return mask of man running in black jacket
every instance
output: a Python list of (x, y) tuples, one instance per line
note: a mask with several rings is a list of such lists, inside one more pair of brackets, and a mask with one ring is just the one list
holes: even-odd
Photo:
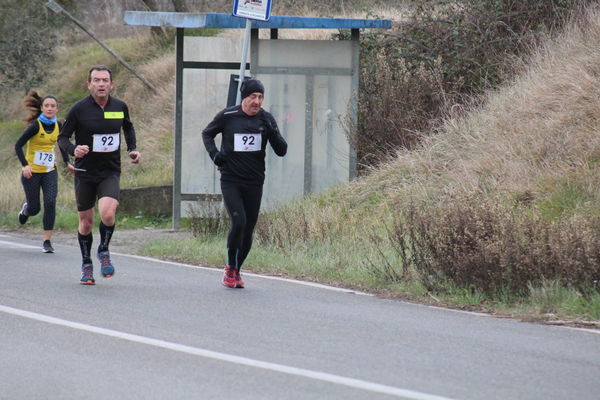
[[(100, 242), (97, 255), (100, 262), (102, 275), (107, 278), (113, 276), (115, 271), (110, 258), (109, 245), (115, 226), (117, 206), (119, 202), (121, 163), (120, 157), (121, 141), (121, 129), (123, 131), (129, 157), (136, 165), (140, 160), (140, 154), (136, 149), (136, 136), (126, 103), (109, 95), (114, 86), (111, 69), (103, 65), (96, 65), (89, 70), (87, 86), (90, 92), (89, 96), (77, 102), (69, 112), (58, 139), (59, 146), (75, 157), (75, 176), (74, 185), (79, 216), (78, 239), (82, 256), (82, 274), (81, 283), (87, 285), (95, 285), (91, 255), (92, 239), (92, 229), (96, 199), (98, 199)], [(75, 132), (75, 145), (69, 140)]]
[[(287, 151), (287, 144), (278, 129), (276, 121), (271, 114), (261, 108), (264, 97), (264, 86), (259, 80), (251, 79), (243, 82), (241, 88), (241, 104), (221, 110), (203, 131), (202, 136), (205, 147), (221, 174), (221, 189), (225, 206), (231, 219), (231, 227), (227, 239), (227, 261), (222, 282), (226, 286), (232, 288), (243, 288), (244, 284), (240, 275), (240, 269), (251, 248), (253, 231), (258, 218), (265, 175), (265, 152), (268, 141), (278, 156), (283, 157)], [(217, 149), (214, 139), (218, 133), (222, 133), (221, 150)]]

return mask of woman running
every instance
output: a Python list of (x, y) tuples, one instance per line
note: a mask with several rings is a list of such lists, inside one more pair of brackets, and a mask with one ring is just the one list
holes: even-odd
[[(45, 253), (54, 253), (51, 241), (55, 221), (58, 180), (58, 174), (55, 167), (55, 154), (54, 149), (61, 125), (57, 120), (58, 104), (56, 97), (49, 95), (42, 97), (34, 90), (30, 90), (22, 103), (30, 113), (24, 120), (28, 125), (24, 132), (15, 145), (15, 151), (22, 166), (21, 181), (24, 189), (26, 200), (18, 216), (19, 222), (24, 225), (29, 217), (37, 215), (41, 210), (40, 197), (40, 189), (42, 190), (44, 207), (43, 219), (44, 239), (42, 247)], [(61, 150), (62, 157), (69, 171), (73, 174), (74, 168), (69, 162), (68, 154)], [(24, 153), (22, 146), (27, 146)]]

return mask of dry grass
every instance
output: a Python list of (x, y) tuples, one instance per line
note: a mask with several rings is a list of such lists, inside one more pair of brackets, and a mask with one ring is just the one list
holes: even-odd
[[(9, 190), (3, 191), (3, 195), (0, 198), (0, 210), (18, 210), (18, 207), (24, 202), (24, 194), (22, 190)], [(17, 162), (9, 168), (5, 168), (5, 172), (0, 175), (0, 187), (5, 188), (19, 188), (21, 184), (19, 179), (20, 169)]]
[[(11, 188), (11, 190), (3, 190), (0, 196), (0, 215), (5, 214), (16, 223), (16, 216), (22, 205), (25, 200), (25, 196), (20, 179), (21, 169), (18, 161), (11, 162), (11, 166), (4, 169), (0, 175), (0, 187), (5, 188)], [(72, 180), (64, 174), (59, 177), (57, 203), (60, 209), (76, 210), (76, 206), (72, 186)], [(62, 161), (60, 163), (62, 167)]]
[(510, 85), (489, 94), (485, 105), (464, 117), (449, 119), (439, 134), (427, 139), (417, 151), (399, 151), (397, 158), (346, 189), (346, 195), (359, 201), (374, 190), (383, 191), (390, 204), (396, 203), (398, 196), (413, 196), (427, 198), (473, 192), (499, 192), (518, 193), (528, 191), (539, 194), (543, 189), (542, 182), (561, 178), (573, 172), (596, 168), (596, 161), (600, 146), (600, 52), (595, 50), (600, 46), (600, 12), (597, 10), (589, 14), (587, 22), (572, 28), (557, 40), (550, 42), (533, 57), (529, 70)]
[(138, 136), (139, 149), (146, 158), (146, 162), (151, 164), (151, 168), (144, 174), (135, 173), (138, 166), (132, 166), (128, 163), (123, 167), (125, 180), (124, 184), (131, 186), (140, 186), (171, 183), (173, 174), (173, 158), (172, 145), (174, 126), (175, 68), (175, 54), (172, 49), (144, 64), (139, 66), (137, 70), (157, 88), (157, 93), (154, 93), (139, 80), (131, 81), (123, 97), (133, 111), (132, 117), (136, 123), (136, 129)]

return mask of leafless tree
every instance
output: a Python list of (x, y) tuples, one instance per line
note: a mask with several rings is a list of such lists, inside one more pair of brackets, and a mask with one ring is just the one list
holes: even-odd
[(187, 12), (189, 11), (185, 0), (172, 0), (173, 5), (176, 12)]
[(188, 12), (187, 0), (141, 0), (147, 6), (150, 11), (165, 11)]

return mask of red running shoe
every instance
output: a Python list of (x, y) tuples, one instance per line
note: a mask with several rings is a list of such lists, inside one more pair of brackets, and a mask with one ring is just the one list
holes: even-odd
[(239, 270), (236, 270), (235, 273), (235, 287), (238, 288), (244, 288), (245, 283), (244, 282), (241, 278), (241, 276)]
[(234, 269), (233, 268), (226, 265), (224, 268), (224, 275), (222, 281), (223, 285), (224, 285), (230, 288), (235, 288), (236, 286), (236, 273)]

